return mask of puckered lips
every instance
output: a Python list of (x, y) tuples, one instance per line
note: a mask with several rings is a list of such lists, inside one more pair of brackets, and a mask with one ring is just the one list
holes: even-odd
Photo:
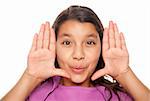
[(79, 74), (84, 72), (86, 68), (82, 66), (72, 66), (71, 68), (73, 72)]

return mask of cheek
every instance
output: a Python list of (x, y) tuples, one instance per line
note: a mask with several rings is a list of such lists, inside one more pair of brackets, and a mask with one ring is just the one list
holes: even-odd
[(100, 56), (101, 50), (100, 48), (97, 48), (90, 51), (92, 52), (88, 53), (87, 54), (89, 66), (89, 70), (93, 72), (94, 71), (96, 67)]
[(56, 50), (56, 54), (58, 63), (61, 68), (67, 67), (66, 66), (66, 65), (69, 59), (70, 55), (70, 51), (68, 50), (67, 50), (59, 45), (57, 45)]
[(85, 52), (87, 57), (89, 61), (93, 62), (98, 61), (98, 60), (100, 56), (101, 50), (100, 46), (97, 46), (97, 47), (89, 49), (86, 49)]

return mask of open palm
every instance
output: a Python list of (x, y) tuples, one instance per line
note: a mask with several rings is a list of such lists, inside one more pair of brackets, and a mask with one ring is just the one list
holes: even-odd
[(55, 34), (52, 28), (51, 30), (50, 27), (49, 22), (46, 22), (46, 24), (42, 24), (40, 29), (39, 34), (35, 34), (34, 37), (31, 49), (28, 56), (28, 65), (27, 69), (28, 73), (29, 73), (34, 76), (38, 78), (43, 79), (43, 80), (53, 76), (59, 75), (60, 76), (69, 77), (69, 75), (64, 70), (60, 69), (56, 69), (54, 65), (56, 55), (55, 51), (56, 49), (56, 45)]
[(103, 46), (102, 53), (105, 64), (105, 67), (102, 69), (97, 71), (92, 77), (93, 81), (94, 80), (102, 76), (107, 74), (113, 76), (111, 77), (115, 77), (120, 73), (124, 71), (128, 68), (129, 61), (129, 57), (125, 42), (125, 40), (123, 34), (124, 33), (119, 33), (118, 29), (116, 24), (111, 21), (110, 20), (109, 27), (110, 28), (105, 28), (104, 33), (103, 42)]

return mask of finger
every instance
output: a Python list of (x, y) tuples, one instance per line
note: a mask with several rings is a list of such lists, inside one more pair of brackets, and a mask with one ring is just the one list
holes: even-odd
[(36, 50), (37, 36), (38, 38), (37, 32), (34, 36), (31, 49), (30, 48), (30, 52), (32, 52)]
[(53, 76), (60, 76), (68, 78), (70, 78), (70, 76), (65, 70), (61, 69), (59, 69), (53, 68), (53, 69), (50, 76), (52, 77)]
[(115, 38), (114, 29), (113, 22), (111, 20), (109, 23), (109, 42), (110, 48), (114, 48), (115, 46)]
[(56, 46), (56, 42), (55, 33), (53, 29), (51, 27), (50, 32), (50, 37), (49, 50), (55, 52)]
[(45, 25), (43, 24), (42, 24), (39, 32), (37, 44), (37, 49), (43, 48), (42, 47), (43, 39), (44, 29)]
[(108, 29), (106, 27), (104, 30), (103, 43), (102, 48), (103, 46), (103, 52), (104, 52), (109, 49), (109, 45), (108, 34)]
[(50, 28), (50, 26), (49, 22), (46, 22), (44, 35), (43, 44), (43, 48), (44, 48), (48, 49), (49, 41)]
[(114, 29), (115, 35), (115, 39), (116, 43), (115, 41), (116, 45), (116, 48), (121, 48), (121, 41), (119, 31), (116, 23), (114, 23)]
[(107, 75), (106, 69), (101, 69), (97, 71), (92, 75), (91, 80), (92, 78), (92, 82), (93, 81), (99, 78), (100, 77), (105, 75), (106, 73)]
[(122, 32), (120, 33), (121, 39), (121, 47), (123, 50), (127, 50), (127, 49), (124, 36)]

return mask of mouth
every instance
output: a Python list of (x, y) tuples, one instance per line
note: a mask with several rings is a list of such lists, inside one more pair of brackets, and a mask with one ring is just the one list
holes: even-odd
[(78, 74), (83, 73), (85, 70), (85, 68), (77, 67), (76, 68), (72, 68), (72, 71)]

